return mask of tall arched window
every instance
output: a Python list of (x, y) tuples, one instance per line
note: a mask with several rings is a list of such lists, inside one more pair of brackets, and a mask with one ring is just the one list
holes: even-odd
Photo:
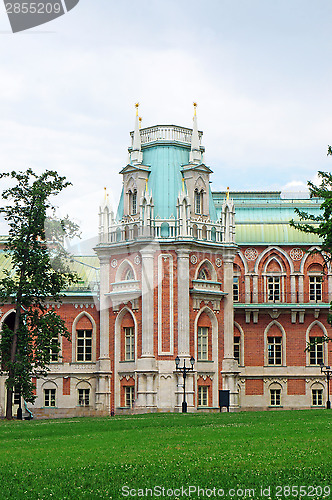
[(198, 191), (196, 188), (194, 195), (194, 201), (195, 213), (201, 215), (199, 214), (203, 214), (203, 191)]
[(137, 212), (137, 191), (135, 188), (133, 191), (129, 191), (129, 211), (130, 215), (135, 215)]

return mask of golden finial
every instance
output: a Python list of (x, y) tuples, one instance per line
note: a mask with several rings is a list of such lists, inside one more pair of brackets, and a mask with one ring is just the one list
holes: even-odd
[(227, 187), (226, 196), (226, 200), (229, 200), (229, 189), (231, 188)]
[(139, 130), (141, 128), (142, 118), (143, 117), (139, 117)]
[(182, 192), (185, 192), (185, 186), (184, 179), (182, 176)]
[(148, 191), (148, 178), (146, 178), (146, 184), (145, 189), (147, 193)]
[(135, 104), (136, 112), (136, 116), (138, 116), (138, 112), (139, 104), (138, 102), (136, 103)]
[(106, 202), (107, 193), (106, 189), (107, 190), (106, 186), (105, 188), (104, 186), (104, 192), (105, 200)]
[(196, 116), (197, 102), (193, 102), (194, 110), (194, 116)]

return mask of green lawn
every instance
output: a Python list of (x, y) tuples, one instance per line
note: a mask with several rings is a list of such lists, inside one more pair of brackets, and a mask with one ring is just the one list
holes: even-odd
[[(280, 498), (300, 498), (300, 490), (305, 499), (332, 498), (327, 486), (332, 487), (332, 411), (288, 411), (209, 414), (163, 414), (107, 418), (0, 422), (0, 499), (84, 499), (165, 498), (193, 498)], [(205, 489), (200, 496), (192, 489), (189, 493), (188, 486)], [(145, 488), (155, 488), (156, 495), (152, 496)], [(269, 487), (271, 492), (265, 490), (266, 497), (261, 494), (261, 488)], [(244, 490), (255, 489), (254, 494)], [(178, 491), (183, 485), (184, 493)]]

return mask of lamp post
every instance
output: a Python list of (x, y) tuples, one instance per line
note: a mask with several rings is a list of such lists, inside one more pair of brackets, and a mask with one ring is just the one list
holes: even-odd
[(186, 392), (185, 387), (187, 374), (189, 371), (193, 371), (195, 360), (193, 356), (191, 356), (190, 361), (191, 367), (186, 367), (185, 361), (184, 359), (184, 363), (183, 367), (179, 367), (180, 361), (179, 355), (175, 358), (176, 370), (179, 371), (183, 374), (183, 396), (182, 409), (182, 413), (187, 413), (187, 412)]
[(330, 392), (329, 386), (330, 384), (330, 379), (332, 371), (332, 370), (330, 366), (325, 366), (324, 363), (320, 363), (320, 367), (321, 371), (322, 374), (326, 375), (327, 383), (327, 392), (328, 394), (326, 406), (327, 409), (331, 409)]

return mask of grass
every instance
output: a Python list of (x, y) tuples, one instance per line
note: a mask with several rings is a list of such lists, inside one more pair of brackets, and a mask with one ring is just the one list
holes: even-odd
[[(170, 494), (177, 488), (193, 486), (209, 489), (216, 487), (215, 495), (208, 491), (202, 496), (192, 491), (191, 498), (205, 498), (211, 493), (210, 498), (221, 498), (219, 489), (224, 489), (224, 498), (248, 498), (254, 496), (247, 489), (255, 489), (254, 498), (290, 499), (301, 498), (295, 487), (304, 486), (302, 498), (314, 500), (318, 498), (332, 498), (326, 486), (332, 487), (332, 461), (331, 438), (332, 413), (326, 410), (299, 411), (253, 412), (230, 414), (161, 414), (106, 418), (0, 422), (0, 499), (88, 499), (118, 499), (143, 497), (141, 489), (158, 487), (165, 487), (164, 496), (160, 489), (160, 498), (188, 498), (184, 495)], [(132, 495), (124, 496), (128, 489), (121, 490), (126, 485), (132, 489)], [(261, 495), (261, 489), (271, 486), (271, 491), (265, 490), (266, 496)], [(235, 488), (234, 496), (230, 495), (230, 488)], [(157, 498), (147, 494), (146, 498)]]

